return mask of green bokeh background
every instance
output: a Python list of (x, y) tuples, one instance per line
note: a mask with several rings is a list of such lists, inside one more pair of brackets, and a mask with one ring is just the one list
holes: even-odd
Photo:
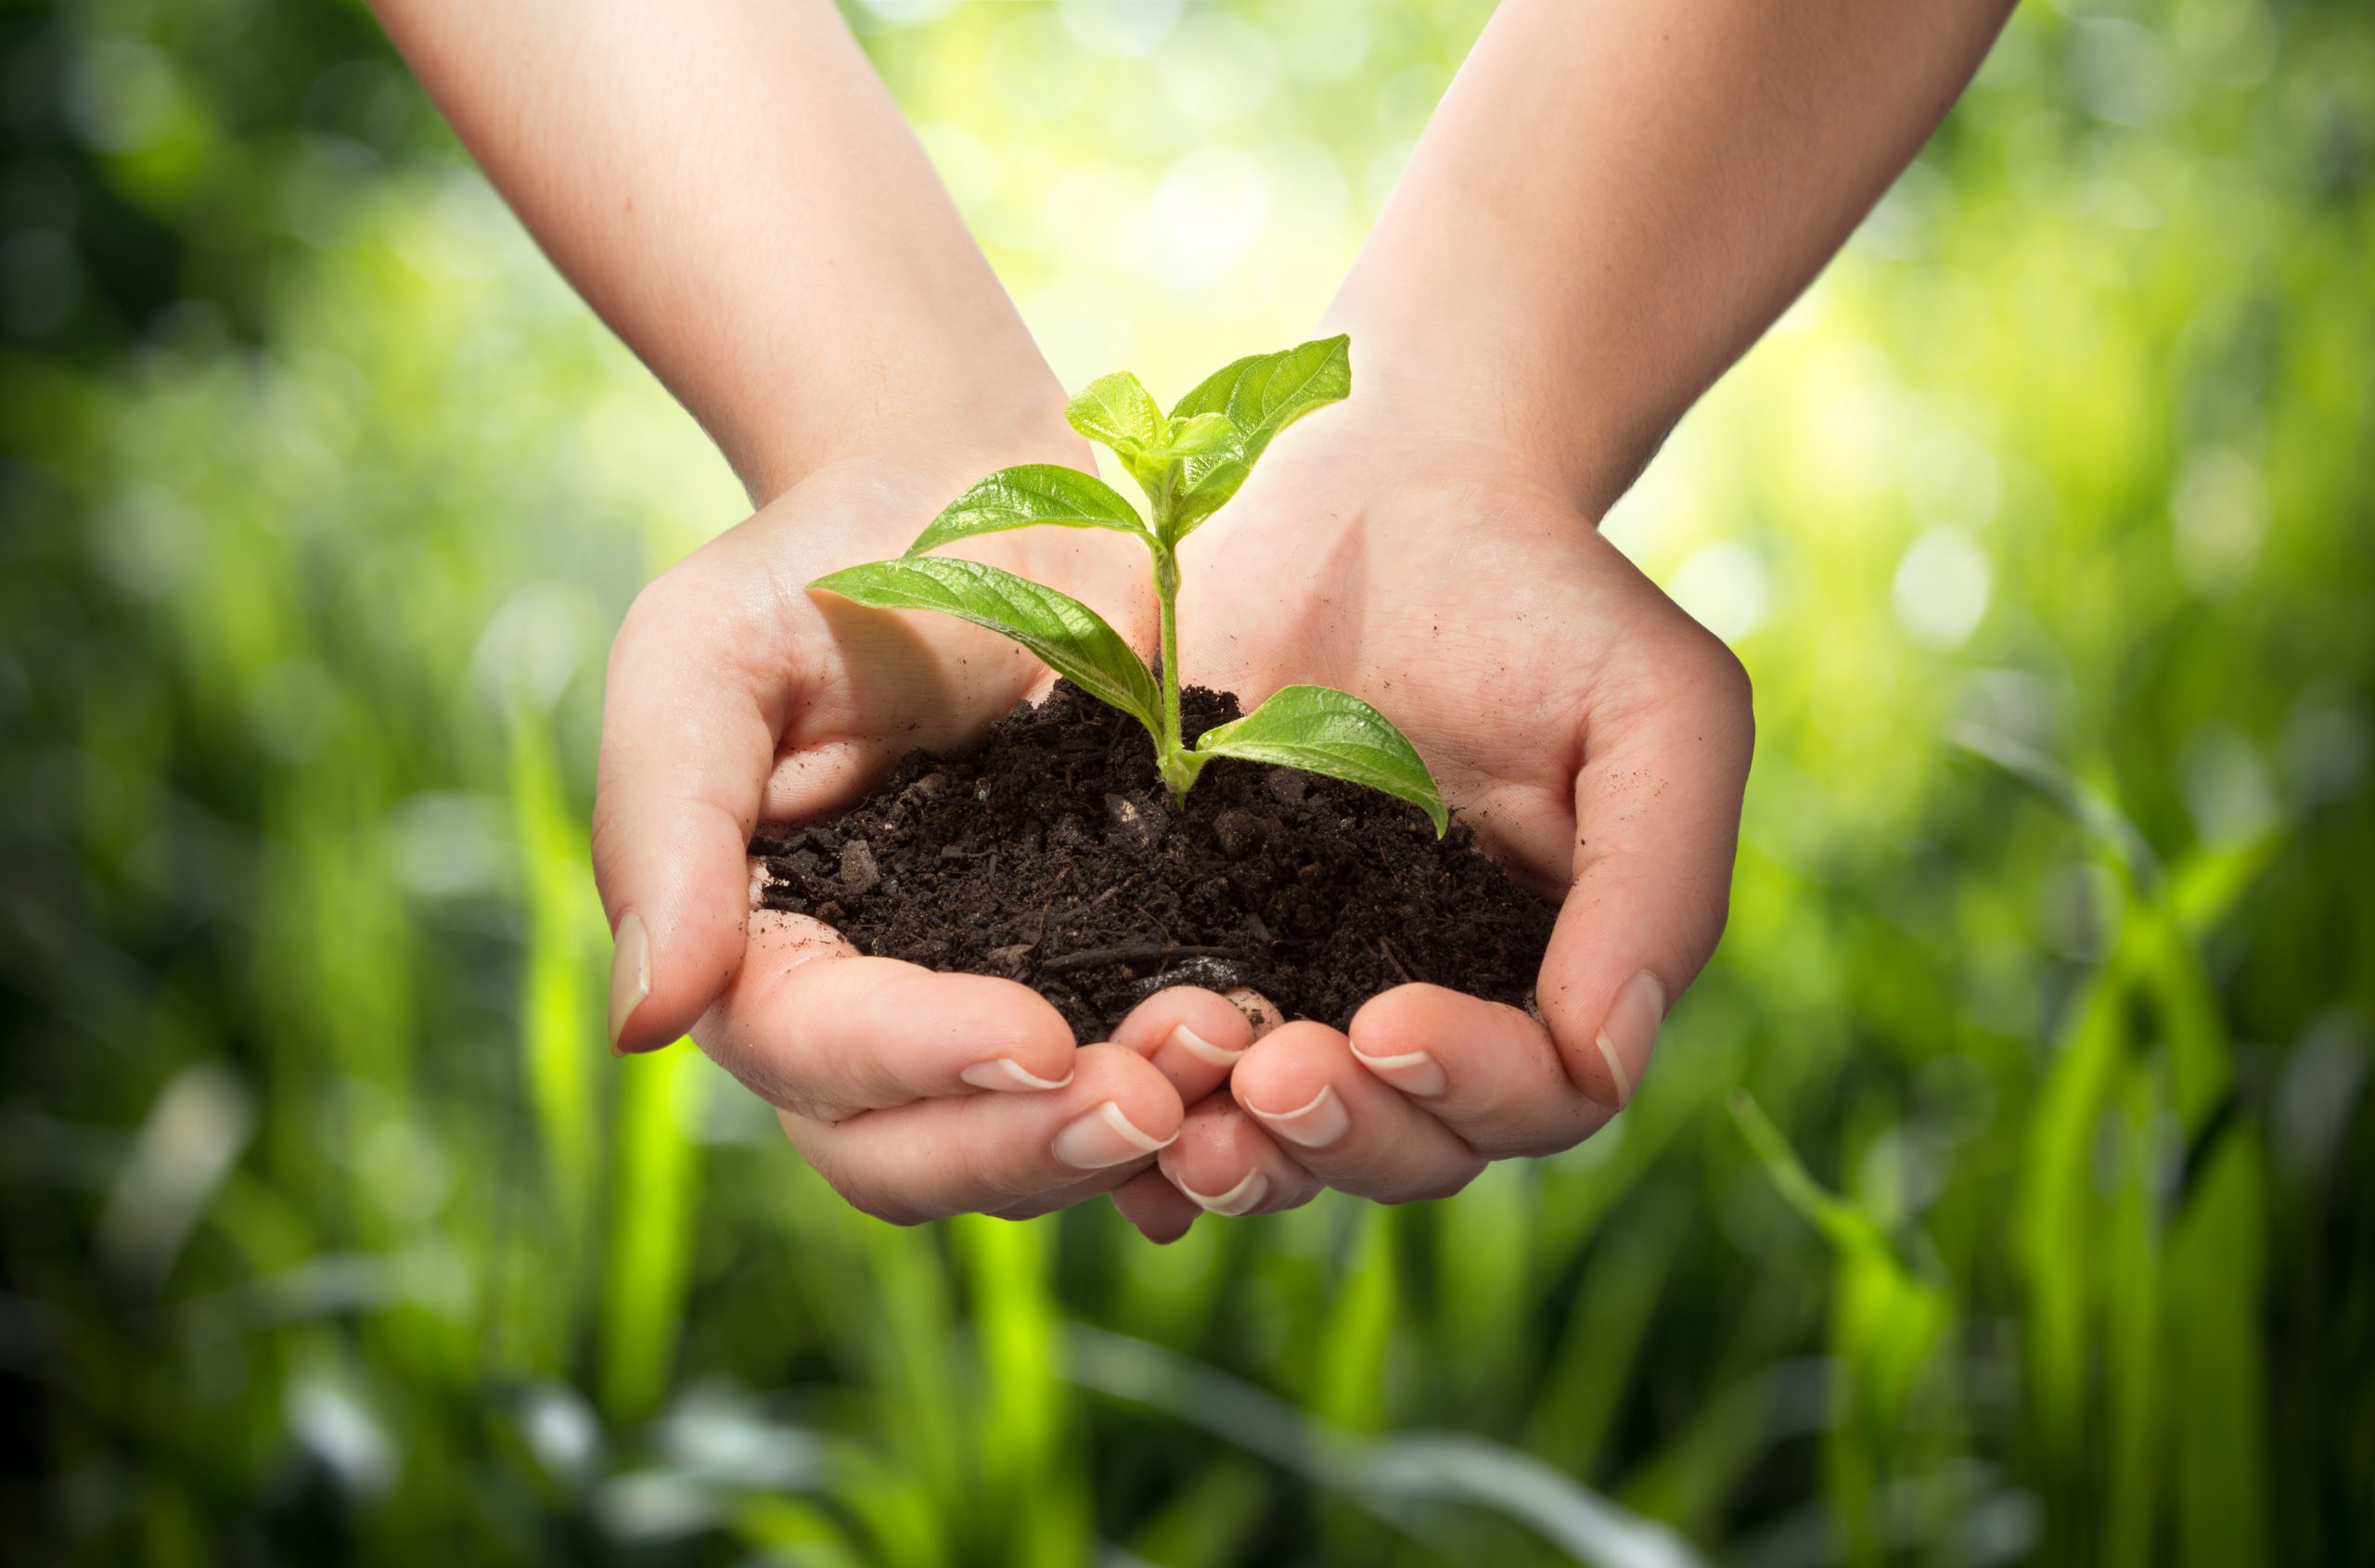
[[(742, 509), (700, 435), (558, 282), (436, 122), (359, 6), (263, 0), (0, 6), (7, 145), (0, 170), (0, 1557), (22, 1562), (1600, 1564), (2347, 1562), (2375, 1554), (2375, 16), (2361, 0), (2031, 5), (1941, 134), (1819, 283), (1679, 431), (1608, 530), (1749, 664), (1761, 724), (1729, 935), (1624, 1118), (1567, 1156), (1496, 1168), (1457, 1200), (1394, 1211), (1342, 1200), (1148, 1248), (1101, 1205), (1038, 1224), (888, 1228), (845, 1210), (781, 1143), (764, 1112), (689, 1049), (614, 1063), (599, 1040), (606, 933), (584, 868), (604, 646), (635, 587)], [(1488, 7), (1284, 0), (1269, 5), (873, 5), (852, 17), (1066, 381), (1127, 364), (1174, 393), (1219, 358), (1291, 341), (1313, 323)]]

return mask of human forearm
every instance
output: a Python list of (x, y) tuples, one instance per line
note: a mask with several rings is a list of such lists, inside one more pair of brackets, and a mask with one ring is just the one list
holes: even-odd
[(564, 275), (712, 432), (758, 500), (775, 495), (826, 461), (960, 428), (985, 444), (1061, 428), (1061, 393), (894, 105), (826, 0), (700, 0), (656, 10), (626, 0), (521, 0), (491, 8), (459, 0), (375, 0), (383, 23), (466, 143)]
[(1502, 443), (1538, 462), (1586, 513), (1597, 517), (1632, 480), (1678, 418), (1812, 278), (1932, 130), (1976, 68), (2009, 9), (2009, 0), (1710, 0), (1644, 6), (1602, 0), (1507, 0), (1460, 71), (1329, 316), (1362, 347), (1357, 373), (1381, 398), (1405, 402), (1442, 434)]

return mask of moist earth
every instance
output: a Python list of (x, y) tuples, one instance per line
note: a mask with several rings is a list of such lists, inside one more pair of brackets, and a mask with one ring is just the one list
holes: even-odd
[[(1252, 986), (1291, 1017), (1345, 1026), (1363, 1000), (1402, 983), (1422, 980), (1526, 1008), (1557, 911), (1513, 882), (1458, 824), (1441, 841), (1418, 808), (1376, 791), (1303, 772), (1226, 758), (1207, 765), (1182, 811), (1160, 784), (1149, 739), (1136, 723), (1060, 680), (1042, 703), (1021, 705), (993, 726), (981, 747), (956, 758), (912, 752), (880, 788), (836, 819), (804, 826), (762, 825), (750, 846), (764, 866), (764, 906), (811, 915), (834, 926), (863, 953), (1020, 980), (1054, 1004), (1082, 1040), (1104, 1038), (1138, 1000), (1166, 985)], [(1182, 692), (1183, 733), (1189, 739), (1240, 714), (1237, 697), (1193, 687)]]

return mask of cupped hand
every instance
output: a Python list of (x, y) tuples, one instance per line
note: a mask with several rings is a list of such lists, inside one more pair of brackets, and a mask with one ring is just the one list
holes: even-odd
[[(1160, 1164), (1175, 1188), (1215, 1213), (1253, 1214), (1306, 1201), (1317, 1182), (1388, 1202), (1456, 1192), (1494, 1159), (1550, 1154), (1585, 1138), (1622, 1109), (1643, 1078), (1662, 1018), (1711, 955), (1724, 926), (1753, 726), (1748, 684), (1738, 661), (1637, 570), (1519, 449), (1492, 443), (1429, 439), (1424, 411), (1358, 394), (1283, 434), (1234, 503), (1183, 546), (1180, 622), (1186, 677), (1255, 700), (1293, 681), (1335, 685), (1367, 699), (1405, 730), (1429, 762), (1456, 813), (1517, 879), (1562, 905), (1529, 1011), (1431, 984), (1405, 984), (1371, 999), (1343, 1031), (1299, 1021), (1267, 1035), (1235, 1064), (1226, 1093), (1194, 1108)], [(1149, 1234), (1178, 1228), (1176, 1208), (1136, 1183), (1116, 1199)]]
[[(802, 820), (848, 804), (909, 750), (960, 748), (1052, 677), (1013, 643), (952, 618), (876, 612), (804, 586), (827, 571), (899, 554), (937, 510), (979, 475), (1009, 461), (1082, 459), (1076, 445), (1033, 450), (947, 449), (883, 453), (827, 467), (655, 581), (631, 609), (610, 655), (593, 833), (596, 875), (616, 938), (610, 1025), (619, 1051), (656, 1049), (686, 1034), (773, 1106), (802, 1153), (859, 1209), (905, 1223), (972, 1210), (1024, 1216), (1077, 1201), (1143, 1172), (1179, 1129), (1185, 1101), (1209, 1094), (1252, 1034), (1239, 1010), (1205, 993), (1150, 999), (1112, 1043), (1077, 1044), (1058, 1011), (1023, 985), (857, 955), (828, 928), (800, 917), (753, 913), (748, 842), (757, 820)], [(980, 541), (969, 553), (1085, 598), (1142, 646), (1152, 639), (1143, 558), (1130, 540), (1048, 529)]]

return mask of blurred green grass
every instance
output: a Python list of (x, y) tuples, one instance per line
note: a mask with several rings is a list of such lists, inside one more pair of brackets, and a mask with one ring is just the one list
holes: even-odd
[[(1633, 1111), (1588, 1146), (1406, 1211), (1336, 1202), (1146, 1249), (1099, 1208), (1033, 1225), (889, 1229), (841, 1209), (745, 1098), (688, 1051), (616, 1064), (598, 1044), (603, 931), (583, 866), (602, 648), (633, 589), (740, 508), (699, 434), (565, 290), (436, 125), (358, 6), (104, 0), (0, 9), (9, 138), (0, 178), (0, 1551), (32, 1562), (608, 1560), (839, 1563), (2346, 1562), (2375, 1553), (2375, 20), (2362, 6), (2208, 0), (2026, 8), (1961, 108), (1823, 280), (1679, 432), (1609, 531), (1750, 664), (1762, 726), (1730, 933)], [(1313, 320), (1485, 11), (1481, 4), (870, 6), (852, 15), (1067, 381), (1123, 363), (1175, 386), (1223, 345), (1286, 341)]]

